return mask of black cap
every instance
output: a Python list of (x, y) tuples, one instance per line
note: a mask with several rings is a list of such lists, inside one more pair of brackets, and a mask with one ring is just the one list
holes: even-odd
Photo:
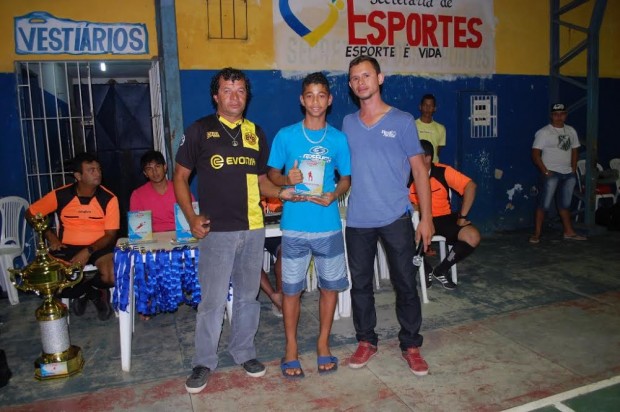
[(551, 105), (551, 112), (564, 112), (566, 111), (566, 107), (565, 104), (561, 103), (555, 103)]

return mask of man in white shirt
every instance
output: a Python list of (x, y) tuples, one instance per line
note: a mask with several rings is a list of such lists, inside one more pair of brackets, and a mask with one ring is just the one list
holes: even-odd
[(561, 103), (556, 103), (551, 106), (551, 123), (537, 131), (532, 148), (532, 158), (534, 163), (541, 172), (541, 195), (535, 218), (535, 232), (528, 241), (533, 244), (539, 243), (545, 214), (550, 208), (554, 197), (556, 197), (558, 210), (563, 226), (564, 232), (563, 239), (568, 240), (586, 240), (586, 238), (577, 234), (572, 226), (570, 208), (573, 192), (576, 182), (576, 166), (580, 144), (575, 129), (565, 123), (567, 116), (566, 106)]

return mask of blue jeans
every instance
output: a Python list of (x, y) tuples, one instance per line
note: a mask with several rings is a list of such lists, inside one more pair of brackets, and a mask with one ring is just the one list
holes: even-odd
[(555, 196), (558, 209), (570, 209), (573, 193), (573, 191), (577, 181), (576, 176), (574, 173), (563, 174), (552, 171), (550, 176), (543, 176), (543, 180), (541, 183), (541, 196), (539, 202), (539, 208), (545, 211), (549, 211)]
[(213, 370), (217, 367), (218, 361), (217, 350), (222, 328), (223, 319), (230, 282), (233, 286), (233, 312), (228, 350), (236, 363), (240, 364), (256, 357), (254, 338), (258, 328), (260, 312), (260, 304), (257, 300), (260, 284), (265, 229), (229, 232), (212, 232), (199, 242), (200, 254), (198, 265), (201, 291), (201, 299), (196, 318), (195, 341), (195, 353), (191, 366), (205, 366)]
[(375, 329), (377, 323), (373, 285), (374, 269), (374, 261), (377, 250), (377, 242), (381, 238), (385, 249), (390, 270), (390, 277), (396, 293), (396, 315), (401, 328), (398, 335), (401, 350), (405, 350), (411, 347), (422, 347), (423, 338), (419, 333), (422, 321), (421, 306), (417, 290), (416, 273), (412, 260), (414, 252), (414, 233), (410, 215), (407, 213), (389, 225), (376, 228), (362, 228), (346, 227), (346, 241), (349, 266), (352, 282), (351, 295), (352, 303), (353, 319), (357, 341), (365, 341), (377, 346), (378, 338)]

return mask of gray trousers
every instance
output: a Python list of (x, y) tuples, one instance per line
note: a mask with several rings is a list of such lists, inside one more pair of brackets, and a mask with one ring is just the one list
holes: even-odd
[(222, 328), (223, 319), (230, 281), (233, 286), (233, 310), (230, 339), (228, 343), (228, 350), (236, 363), (240, 364), (256, 357), (254, 338), (258, 328), (260, 312), (260, 303), (256, 300), (259, 291), (265, 233), (264, 229), (230, 232), (213, 232), (199, 242), (200, 255), (198, 264), (201, 292), (201, 299), (196, 318), (195, 341), (195, 354), (191, 366), (205, 366), (213, 370), (217, 367), (218, 361), (217, 350)]

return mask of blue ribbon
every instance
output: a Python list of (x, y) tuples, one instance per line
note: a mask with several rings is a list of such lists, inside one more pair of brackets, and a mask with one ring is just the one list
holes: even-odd
[(160, 312), (172, 312), (177, 310), (179, 305), (186, 304), (196, 307), (200, 303), (201, 295), (198, 273), (199, 250), (185, 246), (175, 248), (171, 251), (163, 250), (141, 252), (137, 250), (116, 248), (114, 260), (115, 282), (115, 290), (113, 298), (114, 309), (126, 311), (129, 304), (130, 277), (133, 267), (134, 285), (134, 298), (137, 312), (146, 315), (153, 315)]
[(115, 289), (113, 299), (113, 304), (116, 311), (121, 310), (126, 312), (129, 301), (130, 279), (131, 268), (130, 259), (130, 250), (124, 250), (120, 248), (115, 248), (114, 266), (115, 276)]
[(182, 274), (184, 263), (182, 248), (176, 247), (171, 252), (171, 258), (168, 276), (168, 285), (170, 296), (170, 304), (176, 307), (184, 302), (182, 283)]
[(177, 290), (179, 289), (178, 285), (172, 272), (172, 268), (175, 258), (173, 252), (163, 251), (159, 251), (157, 256), (158, 260), (158, 268), (159, 274), (158, 278), (159, 284), (159, 311), (172, 312), (177, 310), (178, 304)]
[(183, 248), (185, 269), (182, 284), (183, 292), (184, 290), (185, 303), (195, 308), (197, 307), (201, 299), (201, 294), (198, 273), (198, 269), (199, 249), (193, 249), (194, 255), (192, 258), (192, 251), (187, 246)]
[(149, 283), (149, 293), (150, 291), (148, 306), (147, 310), (144, 314), (151, 315), (157, 313), (162, 310), (163, 305), (162, 292), (162, 280), (163, 276), (162, 271), (162, 263), (165, 256), (166, 252), (162, 250), (157, 250), (152, 252), (151, 260), (149, 268), (148, 285)]
[(153, 252), (140, 253), (135, 251), (131, 253), (134, 255), (134, 273), (133, 277), (134, 281), (134, 294), (136, 301), (136, 311), (139, 313), (147, 314), (151, 292), (151, 289), (149, 284), (152, 280), (148, 273), (153, 272)]

